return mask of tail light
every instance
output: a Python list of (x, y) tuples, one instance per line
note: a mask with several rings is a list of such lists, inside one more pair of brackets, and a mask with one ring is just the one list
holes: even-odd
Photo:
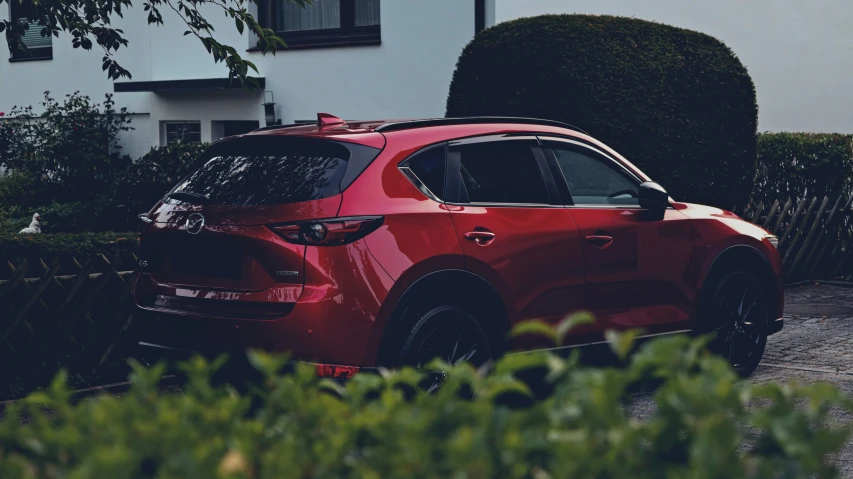
[(316, 364), (315, 367), (317, 376), (324, 378), (350, 378), (359, 372), (360, 368), (353, 366), (345, 366), (321, 364)]
[(280, 225), (269, 226), (272, 230), (289, 243), (319, 246), (336, 246), (350, 243), (362, 238), (377, 229), (383, 224), (384, 216), (371, 216), (369, 217), (348, 217), (309, 221)]

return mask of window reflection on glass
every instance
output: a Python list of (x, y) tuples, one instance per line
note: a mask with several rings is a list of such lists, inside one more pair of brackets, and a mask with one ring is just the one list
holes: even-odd
[(355, 0), (355, 26), (365, 26), (380, 25), (380, 0)]
[(279, 142), (274, 145), (260, 148), (252, 141), (237, 141), (230, 145), (214, 146), (206, 153), (203, 166), (194, 172), (175, 188), (172, 192), (186, 192), (206, 196), (211, 204), (237, 206), (285, 204), (326, 198), (339, 194), (342, 180), (347, 168), (349, 151), (341, 145), (324, 142)]
[(278, 22), (279, 30), (287, 32), (313, 30), (329, 29), (340, 28), (341, 24), (340, 11), (340, 0), (318, 0), (312, 5), (307, 5), (303, 8), (293, 2), (285, 2), (278, 8)]
[(470, 202), (479, 203), (549, 204), (547, 191), (541, 172), (531, 149), (536, 144), (525, 141), (497, 141), (458, 146), (453, 149), (461, 153), (461, 176)]
[(558, 144), (551, 145), (570, 190), (574, 203), (579, 205), (600, 204), (635, 205), (639, 204), (638, 195), (639, 186), (637, 182), (621, 171), (610, 161), (578, 150), (562, 147)]
[(316, 0), (314, 4), (302, 7), (291, 1), (279, 0), (273, 0), (277, 2), (274, 7), (274, 21), (276, 31), (285, 32), (300, 32), (320, 30), (349, 29), (354, 27), (373, 26), (380, 24), (380, 0)]

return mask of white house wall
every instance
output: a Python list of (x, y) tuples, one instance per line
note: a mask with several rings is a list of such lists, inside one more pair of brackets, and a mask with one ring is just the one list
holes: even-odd
[[(255, 63), (266, 82), (265, 90), (274, 93), (278, 116), (284, 123), (313, 119), (320, 110), (351, 119), (439, 117), (444, 115), (447, 93), (458, 56), (474, 35), (475, 23), (474, 0), (381, 0), (382, 45), (376, 46), (309, 49), (280, 51), (275, 56), (245, 51), (253, 40), (237, 32), (232, 20), (213, 8), (208, 18), (214, 26), (217, 40), (235, 47), (247, 59)], [(161, 93), (115, 93), (116, 102), (135, 114), (132, 125), (136, 130), (122, 135), (124, 151), (137, 157), (159, 143), (163, 121), (201, 121), (202, 141), (208, 141), (212, 138), (211, 121), (254, 120), (264, 125), (261, 92), (215, 90)], [(223, 64), (216, 64), (197, 38), (182, 35), (186, 29), (171, 10), (162, 8), (165, 26), (147, 26), (146, 15), (138, 5), (114, 25), (124, 30), (131, 46), (120, 49), (117, 60), (133, 74), (132, 81), (145, 81), (226, 78), (227, 70)], [(69, 35), (63, 35), (53, 41), (53, 60), (11, 63), (0, 60), (0, 111), (9, 111), (13, 105), (36, 105), (47, 89), (57, 98), (78, 90), (98, 101), (113, 90), (113, 85), (101, 68), (102, 53), (96, 48), (89, 52), (72, 48)], [(487, 2), (487, 26), (494, 21), (494, 0)], [(0, 9), (0, 14), (8, 17), (8, 7), (5, 3)], [(6, 51), (5, 38), (0, 38), (0, 51)]]

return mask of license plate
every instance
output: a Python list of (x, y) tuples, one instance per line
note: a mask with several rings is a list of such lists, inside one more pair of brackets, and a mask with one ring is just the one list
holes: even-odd
[(200, 246), (183, 249), (173, 256), (172, 267), (174, 273), (193, 276), (227, 278), (236, 279), (241, 276), (242, 264), (242, 257), (232, 252), (219, 249)]

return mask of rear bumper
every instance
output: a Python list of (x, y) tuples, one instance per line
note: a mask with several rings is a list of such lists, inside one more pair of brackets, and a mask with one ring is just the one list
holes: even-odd
[[(176, 362), (187, 360), (194, 356), (199, 355), (213, 359), (219, 354), (212, 352), (193, 351), (186, 349), (180, 349), (157, 344), (140, 341), (138, 345), (136, 359), (150, 365), (163, 361), (172, 365)], [(290, 370), (298, 364), (308, 365), (314, 368), (318, 376), (337, 379), (348, 379), (358, 373), (377, 372), (375, 367), (367, 367), (319, 363), (291, 360), (284, 367)], [(244, 371), (251, 367), (243, 353), (236, 353), (229, 357), (229, 361), (225, 368), (240, 371)]]
[(344, 247), (325, 248), (307, 247), (305, 259), (305, 283), (298, 295), (280, 295), (275, 287), (249, 295), (235, 292), (199, 289), (160, 284), (146, 274), (139, 275), (134, 286), (134, 298), (139, 311), (137, 325), (139, 341), (179, 351), (191, 351), (209, 355), (242, 353), (251, 349), (290, 353), (294, 359), (323, 364), (369, 367), (375, 365), (377, 352), (371, 350), (370, 341), (373, 335), (376, 317), (393, 282), (367, 251), (363, 241), (357, 241)]

